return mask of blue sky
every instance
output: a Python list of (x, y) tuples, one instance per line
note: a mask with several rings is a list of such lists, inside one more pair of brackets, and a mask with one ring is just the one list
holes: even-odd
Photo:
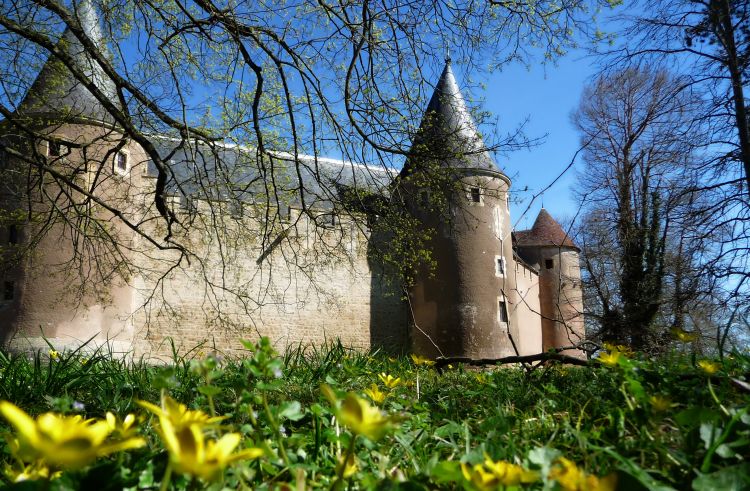
[[(530, 228), (542, 204), (558, 219), (575, 216), (578, 207), (571, 189), (576, 180), (576, 172), (579, 167), (578, 161), (558, 182), (535, 201), (528, 212), (523, 215), (533, 195), (551, 183), (568, 165), (579, 147), (579, 137), (571, 122), (570, 115), (578, 105), (583, 86), (592, 79), (596, 71), (595, 60), (583, 56), (581, 52), (572, 52), (558, 61), (557, 65), (535, 65), (529, 68), (519, 65), (509, 66), (501, 72), (493, 73), (485, 80), (486, 86), (484, 93), (474, 93), (486, 99), (482, 107), (500, 119), (498, 129), (501, 134), (512, 130), (528, 118), (525, 130), (526, 135), (531, 138), (546, 136), (543, 143), (528, 150), (520, 150), (497, 158), (498, 164), (513, 181), (512, 190), (516, 191), (515, 197), (517, 201), (511, 206), (511, 215), (517, 229)], [(459, 70), (456, 77), (462, 78), (465, 74)], [(528, 191), (522, 191), (528, 185)]]

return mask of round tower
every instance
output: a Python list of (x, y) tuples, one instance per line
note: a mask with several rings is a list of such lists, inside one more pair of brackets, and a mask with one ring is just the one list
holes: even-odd
[[(559, 224), (543, 207), (534, 223), (532, 229), (515, 233), (519, 255), (539, 270), (539, 292), (542, 321), (542, 351), (576, 345), (585, 340), (579, 249), (567, 235)], [(567, 350), (562, 353), (572, 356), (585, 357), (585, 352), (578, 350)]]
[[(0, 340), (9, 347), (21, 350), (46, 349), (46, 339), (59, 348), (74, 347), (92, 338), (95, 345), (107, 342), (117, 350), (121, 341), (123, 349), (129, 349), (133, 329), (126, 316), (133, 308), (133, 295), (123, 276), (131, 234), (93, 199), (87, 199), (86, 194), (125, 210), (132, 199), (132, 190), (138, 178), (132, 168), (144, 158), (141, 149), (123, 138), (106, 106), (121, 109), (116, 88), (71, 29), (66, 28), (58, 44), (67, 59), (65, 63), (54, 55), (50, 56), (13, 115), (0, 123), (0, 135), (6, 146), (22, 155), (18, 160), (6, 155), (1, 200), (5, 218), (16, 217), (3, 222), (5, 247), (26, 252), (11, 263), (5, 255), (2, 271), (3, 296), (0, 300)], [(84, 35), (102, 51), (106, 49), (96, 11), (89, 0), (74, 1), (74, 18)], [(116, 254), (106, 254), (100, 246), (109, 236), (126, 246)], [(91, 91), (74, 73), (91, 84)], [(13, 181), (13, 175), (23, 175), (24, 179)]]
[(474, 358), (494, 358), (514, 354), (514, 339), (517, 339), (515, 277), (511, 274), (513, 262), (510, 219), (507, 196), (511, 181), (498, 169), (488, 151), (465, 104), (448, 61), (437, 84), (401, 176), (410, 211), (433, 235), (429, 244), (434, 264), (419, 271), (409, 294), (412, 318), (411, 336), (413, 352), (430, 357), (455, 356)]

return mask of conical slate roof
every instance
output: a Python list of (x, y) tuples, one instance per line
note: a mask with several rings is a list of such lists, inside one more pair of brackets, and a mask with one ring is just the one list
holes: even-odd
[[(77, 80), (63, 62), (51, 54), (17, 110), (18, 115), (24, 117), (41, 116), (55, 118), (92, 120), (99, 122), (111, 122), (112, 118), (92, 93)], [(101, 68), (85, 50), (83, 46), (70, 29), (66, 28), (57, 44), (70, 55), (76, 65), (115, 105), (119, 107), (119, 101), (114, 83), (106, 76)], [(78, 0), (75, 4), (75, 16), (86, 36), (102, 51), (106, 49), (97, 13), (89, 0)]]
[(530, 230), (515, 232), (516, 241), (518, 246), (548, 246), (578, 248), (572, 240), (568, 236), (557, 221), (549, 214), (545, 208), (542, 208), (533, 225)]
[(446, 64), (427, 107), (419, 129), (416, 135), (406, 167), (418, 166), (419, 159), (440, 160), (441, 165), (450, 167), (499, 171), (480, 134), (463, 98), (451, 68), (450, 60), (446, 60)]

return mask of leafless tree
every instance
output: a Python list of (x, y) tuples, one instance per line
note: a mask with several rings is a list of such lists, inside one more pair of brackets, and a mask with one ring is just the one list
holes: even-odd
[(695, 191), (712, 196), (699, 204), (701, 211), (715, 219), (700, 232), (700, 239), (713, 246), (701, 254), (701, 259), (706, 266), (703, 271), (714, 278), (716, 286), (725, 290), (724, 296), (730, 300), (730, 311), (747, 311), (748, 251), (750, 208), (748, 200), (750, 177), (750, 131), (748, 124), (746, 93), (750, 63), (750, 7), (747, 2), (731, 0), (660, 0), (638, 4), (618, 20), (625, 27), (620, 34), (620, 43), (606, 53), (605, 62), (610, 69), (618, 70), (625, 66), (658, 65), (681, 75), (685, 90), (699, 97), (702, 105), (695, 112), (694, 122), (704, 136), (697, 154), (702, 178)]
[[(683, 330), (687, 305), (700, 297), (703, 285), (700, 253), (704, 250), (700, 228), (706, 224), (698, 209), (704, 197), (695, 191), (700, 181), (694, 153), (701, 143), (700, 134), (693, 122), (697, 101), (684, 91), (682, 81), (661, 70), (629, 68), (602, 76), (585, 89), (574, 119), (583, 140), (590, 142), (583, 154), (585, 168), (580, 177), (580, 190), (584, 211), (578, 240), (583, 250), (589, 309), (604, 340), (619, 342), (640, 349), (653, 347), (669, 328)], [(655, 328), (660, 320), (661, 331)]]

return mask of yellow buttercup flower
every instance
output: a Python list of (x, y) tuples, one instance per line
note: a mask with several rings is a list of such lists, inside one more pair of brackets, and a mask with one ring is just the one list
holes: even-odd
[(677, 339), (683, 342), (692, 342), (698, 339), (698, 332), (691, 332), (685, 331), (681, 329), (673, 329), (671, 332)]
[(431, 366), (435, 365), (436, 362), (425, 357), (420, 356), (415, 354), (410, 355), (415, 365), (420, 366), (420, 365)]
[(136, 417), (132, 414), (128, 414), (121, 422), (112, 412), (107, 412), (105, 419), (111, 431), (116, 432), (121, 436), (127, 436), (132, 434), (135, 430)]
[(106, 421), (93, 419), (85, 420), (80, 416), (65, 416), (52, 413), (42, 414), (35, 420), (22, 410), (9, 402), (3, 400), (0, 404), (0, 412), (18, 432), (18, 445), (14, 450), (15, 456), (24, 462), (34, 462), (42, 458), (49, 466), (76, 469), (88, 465), (98, 457), (125, 450), (140, 447), (146, 444), (145, 440), (138, 437), (107, 441), (112, 431)]
[(389, 374), (382, 373), (378, 375), (379, 378), (387, 388), (392, 389), (398, 386), (401, 382), (401, 378), (395, 378)]
[(622, 355), (620, 351), (615, 350), (610, 352), (600, 353), (598, 360), (602, 363), (609, 366), (616, 366), (619, 362)]
[(461, 464), (462, 473), (465, 479), (470, 482), (478, 489), (483, 490), (496, 489), (501, 486), (516, 486), (536, 482), (539, 478), (537, 473), (527, 470), (520, 466), (506, 461), (493, 461), (489, 456), (485, 454), (485, 460), (483, 464), (477, 464), (472, 467), (464, 463)]
[(564, 491), (614, 491), (616, 487), (616, 475), (612, 474), (603, 478), (599, 478), (593, 475), (588, 475), (577, 467), (575, 463), (563, 457), (559, 457), (549, 474), (549, 478), (556, 481)]
[(364, 389), (364, 393), (374, 402), (378, 404), (382, 404), (385, 399), (387, 394), (379, 389), (376, 384), (372, 384), (370, 389)]
[(655, 395), (649, 397), (649, 402), (654, 411), (659, 412), (664, 412), (668, 410), (672, 407), (672, 403), (669, 398), (661, 395)]
[(485, 454), (485, 459), (484, 466), (496, 476), (501, 485), (508, 486), (516, 486), (523, 483), (532, 483), (537, 481), (539, 477), (537, 473), (527, 470), (520, 466), (506, 461), (493, 461), (489, 456)]
[(60, 353), (57, 351), (53, 349), (50, 349), (48, 352), (49, 357), (51, 360), (58, 361), (60, 357)]
[(462, 462), (461, 466), (463, 477), (477, 488), (483, 491), (486, 490), (496, 489), (499, 487), (500, 483), (499, 479), (492, 472), (487, 470), (482, 464), (477, 464), (472, 467)]
[(712, 375), (719, 371), (720, 367), (718, 363), (707, 360), (700, 360), (697, 364), (702, 371), (709, 375)]
[(384, 416), (378, 408), (370, 405), (365, 401), (352, 393), (348, 393), (343, 402), (339, 415), (339, 420), (350, 429), (353, 433), (364, 436), (372, 440), (377, 440), (382, 437), (389, 428), (391, 421), (388, 417)]
[(17, 470), (10, 466), (6, 468), (5, 473), (12, 482), (17, 483), (25, 481), (48, 480), (53, 480), (58, 478), (62, 475), (61, 471), (52, 472), (49, 467), (42, 461), (38, 461), (28, 465), (21, 464), (21, 468)]
[(386, 416), (376, 407), (374, 407), (353, 393), (348, 393), (341, 404), (330, 386), (323, 384), (321, 389), (326, 397), (331, 403), (335, 414), (339, 421), (346, 426), (356, 435), (362, 435), (374, 441), (382, 437), (391, 427), (394, 422), (393, 418)]
[(197, 423), (185, 425), (180, 428), (175, 427), (168, 417), (161, 417), (159, 432), (170, 457), (170, 461), (177, 471), (201, 478), (205, 481), (213, 481), (220, 477), (227, 466), (235, 461), (259, 458), (265, 453), (261, 448), (248, 448), (232, 454), (240, 442), (241, 436), (237, 433), (227, 433), (217, 440), (206, 440), (203, 431)]
[(341, 475), (343, 478), (347, 479), (356, 473), (358, 469), (357, 463), (354, 454), (350, 454), (346, 460), (342, 457), (338, 459), (337, 470), (337, 475)]
[(190, 410), (183, 404), (179, 403), (170, 397), (164, 396), (162, 402), (162, 408), (146, 401), (136, 401), (139, 405), (157, 416), (162, 420), (168, 420), (172, 426), (178, 430), (190, 425), (196, 424), (202, 427), (215, 425), (225, 419), (225, 416), (213, 417), (199, 410)]

